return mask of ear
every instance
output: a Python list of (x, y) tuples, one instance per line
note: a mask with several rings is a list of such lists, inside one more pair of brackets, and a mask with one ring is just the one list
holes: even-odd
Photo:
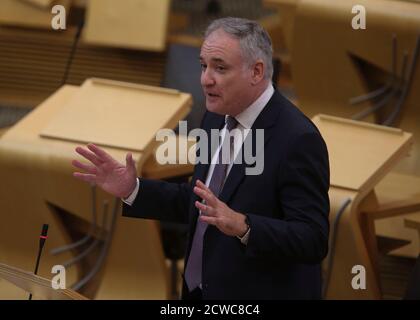
[(261, 60), (257, 60), (253, 67), (252, 68), (252, 83), (253, 85), (257, 85), (258, 83), (264, 79), (265, 67), (264, 62)]

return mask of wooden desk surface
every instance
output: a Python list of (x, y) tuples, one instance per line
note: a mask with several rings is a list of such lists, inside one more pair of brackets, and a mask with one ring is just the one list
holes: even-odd
[(407, 133), (400, 129), (392, 128), (325, 115), (318, 115), (311, 118), (323, 136), (328, 148), (330, 160), (331, 172), (331, 185), (336, 187), (349, 189), (361, 192), (365, 192), (371, 190), (409, 151), (412, 145), (413, 138), (411, 133)]
[[(40, 134), (49, 123), (62, 109), (78, 90), (78, 86), (65, 85), (57, 91), (50, 97), (5, 133), (0, 141), (0, 147), (10, 147), (14, 149), (17, 147), (17, 142), (26, 145), (27, 151), (38, 149), (48, 154), (59, 154), (62, 159), (70, 164), (70, 161), (75, 158), (75, 148), (82, 143), (68, 141), (64, 142), (60, 140), (42, 138)], [(122, 162), (125, 158), (125, 151), (112, 148), (105, 148), (105, 150), (118, 160)], [(142, 153), (140, 152), (133, 152), (134, 161), (140, 162)]]
[(92, 142), (102, 146), (140, 152), (148, 154), (157, 142), (155, 136), (157, 131), (162, 128), (175, 128), (179, 120), (187, 115), (192, 104), (192, 99), (190, 94), (180, 92), (176, 90), (109, 80), (92, 78), (87, 80), (67, 102), (60, 106), (59, 110), (54, 110), (55, 114), (40, 133), (42, 137), (58, 139), (65, 141), (74, 141), (84, 144)]

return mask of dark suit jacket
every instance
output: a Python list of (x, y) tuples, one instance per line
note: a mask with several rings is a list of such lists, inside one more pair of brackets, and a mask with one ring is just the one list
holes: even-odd
[[(264, 169), (261, 175), (245, 175), (246, 164), (234, 164), (228, 176), (219, 198), (234, 210), (249, 215), (251, 230), (249, 240), (245, 247), (238, 238), (225, 235), (212, 225), (208, 227), (204, 237), (203, 254), (203, 299), (321, 299), (321, 272), (320, 263), (327, 253), (328, 247), (329, 225), (328, 221), (329, 205), (328, 191), (329, 185), (329, 166), (327, 148), (320, 134), (314, 124), (290, 102), (277, 91), (255, 121), (252, 129), (264, 129)], [(186, 260), (187, 261), (198, 215), (194, 202), (199, 199), (191, 190), (197, 178), (205, 182), (209, 164), (196, 164), (191, 184), (175, 184), (144, 179), (140, 179), (140, 191), (132, 207), (125, 205), (122, 213), (126, 216), (156, 219), (190, 224), (190, 234)], [(214, 128), (218, 129), (224, 127), (224, 116), (206, 112), (201, 126), (210, 134), (210, 129)]]

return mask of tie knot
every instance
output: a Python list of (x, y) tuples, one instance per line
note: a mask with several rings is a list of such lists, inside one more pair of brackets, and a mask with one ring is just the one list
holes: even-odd
[(226, 118), (226, 127), (228, 131), (232, 130), (233, 129), (237, 126), (238, 122), (235, 117), (229, 116), (229, 114)]

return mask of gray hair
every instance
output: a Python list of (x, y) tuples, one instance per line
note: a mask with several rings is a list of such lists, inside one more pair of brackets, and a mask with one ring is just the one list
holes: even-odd
[(261, 59), (264, 63), (265, 67), (265, 79), (271, 79), (273, 74), (273, 63), (272, 58), (273, 52), (271, 39), (267, 31), (256, 22), (251, 20), (241, 18), (228, 17), (215, 20), (209, 25), (205, 32), (205, 39), (213, 32), (219, 29), (221, 29), (228, 34), (239, 40), (243, 56), (245, 60), (250, 66), (255, 63), (257, 59)]

